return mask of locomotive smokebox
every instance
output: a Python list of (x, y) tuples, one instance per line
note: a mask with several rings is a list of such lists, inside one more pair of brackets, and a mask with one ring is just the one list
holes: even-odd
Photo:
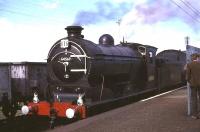
[(80, 38), (84, 38), (83, 34), (82, 36), (81, 33), (83, 29), (81, 26), (68, 26), (64, 29), (67, 30), (68, 36), (69, 37), (75, 37)]

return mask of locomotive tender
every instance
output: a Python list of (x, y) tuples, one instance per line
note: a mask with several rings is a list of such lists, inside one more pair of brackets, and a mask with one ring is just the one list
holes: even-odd
[(183, 83), (184, 79), (183, 72), (183, 67), (186, 60), (186, 56), (184, 52), (176, 50), (168, 50), (161, 52), (157, 55), (156, 54), (157, 48), (152, 46), (133, 43), (122, 42), (121, 44), (115, 45), (113, 37), (108, 34), (102, 35), (99, 39), (99, 45), (85, 39), (81, 32), (84, 29), (80, 26), (68, 26), (66, 29), (68, 33), (68, 36), (57, 41), (52, 47), (49, 52), (47, 62), (48, 86), (49, 96), (47, 100), (42, 101), (35, 91), (33, 101), (22, 107), (22, 114), (33, 114), (50, 116), (53, 120), (57, 117), (75, 118), (74, 117), (86, 118), (87, 106), (94, 104), (132, 95), (144, 91), (149, 92), (147, 91), (156, 90), (161, 91), (168, 87), (174, 86)]

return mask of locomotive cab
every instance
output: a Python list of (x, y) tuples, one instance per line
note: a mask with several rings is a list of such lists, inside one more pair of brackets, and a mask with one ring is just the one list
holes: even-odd
[(146, 52), (146, 56), (147, 70), (147, 81), (146, 88), (149, 89), (156, 88), (156, 82), (157, 78), (156, 69), (156, 65), (155, 61), (157, 48), (152, 46), (146, 45), (146, 50), (147, 48)]
[(137, 85), (131, 87), (135, 87), (136, 92), (141, 91), (145, 89), (149, 89), (156, 88), (156, 76), (155, 69), (156, 71), (155, 59), (157, 48), (152, 46), (139, 44), (140, 43), (126, 43), (128, 42), (122, 44), (125, 45), (136, 51), (138, 51), (141, 55), (141, 61), (138, 68), (137, 72), (134, 73), (136, 77), (136, 78), (132, 80), (132, 83)]
[(149, 89), (156, 88), (156, 78), (155, 69), (156, 71), (155, 59), (157, 48), (152, 46), (146, 45), (139, 45), (138, 48), (139, 52), (143, 55), (143, 59), (144, 63), (143, 70), (144, 68), (143, 74), (140, 75), (143, 76), (144, 86), (143, 84), (143, 89)]

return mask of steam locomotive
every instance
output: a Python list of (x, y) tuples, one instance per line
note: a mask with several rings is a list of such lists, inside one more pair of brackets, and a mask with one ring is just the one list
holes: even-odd
[(57, 41), (51, 48), (48, 55), (47, 64), (47, 68), (48, 90), (48, 98), (45, 100), (40, 100), (39, 93), (36, 91), (34, 92), (33, 101), (22, 107), (21, 110), (23, 114), (32, 114), (49, 116), (53, 119), (59, 117), (76, 118), (74, 117), (87, 118), (87, 107), (94, 104), (117, 99), (124, 97), (133, 95), (142, 92), (147, 92), (155, 90), (160, 91), (164, 90), (169, 87), (184, 83), (184, 75), (183, 68), (186, 61), (186, 55), (184, 52), (177, 50), (166, 50), (161, 52), (156, 55), (157, 48), (152, 46), (135, 43), (122, 42), (116, 46), (113, 38), (111, 35), (107, 34), (102, 35), (99, 39), (99, 44), (96, 44), (88, 40), (84, 39), (84, 37), (81, 33), (83, 29), (81, 26), (69, 26), (66, 28), (68, 36)]

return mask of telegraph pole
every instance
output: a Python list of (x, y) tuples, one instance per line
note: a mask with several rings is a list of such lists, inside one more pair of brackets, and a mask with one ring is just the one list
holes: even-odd
[(122, 31), (120, 31), (121, 19), (118, 19), (116, 23), (118, 24), (119, 28), (118, 30), (119, 34), (119, 41), (120, 43), (121, 33), (120, 32)]
[[(187, 114), (190, 116), (193, 110), (192, 109), (192, 103), (191, 100), (192, 102), (191, 97), (191, 89), (189, 84), (187, 81)], [(189, 38), (187, 35), (185, 38), (186, 52), (186, 63), (189, 63), (190, 55), (190, 54), (187, 47), (188, 47), (189, 43)]]
[(189, 37), (187, 35), (185, 38), (185, 42), (186, 46), (189, 45)]

